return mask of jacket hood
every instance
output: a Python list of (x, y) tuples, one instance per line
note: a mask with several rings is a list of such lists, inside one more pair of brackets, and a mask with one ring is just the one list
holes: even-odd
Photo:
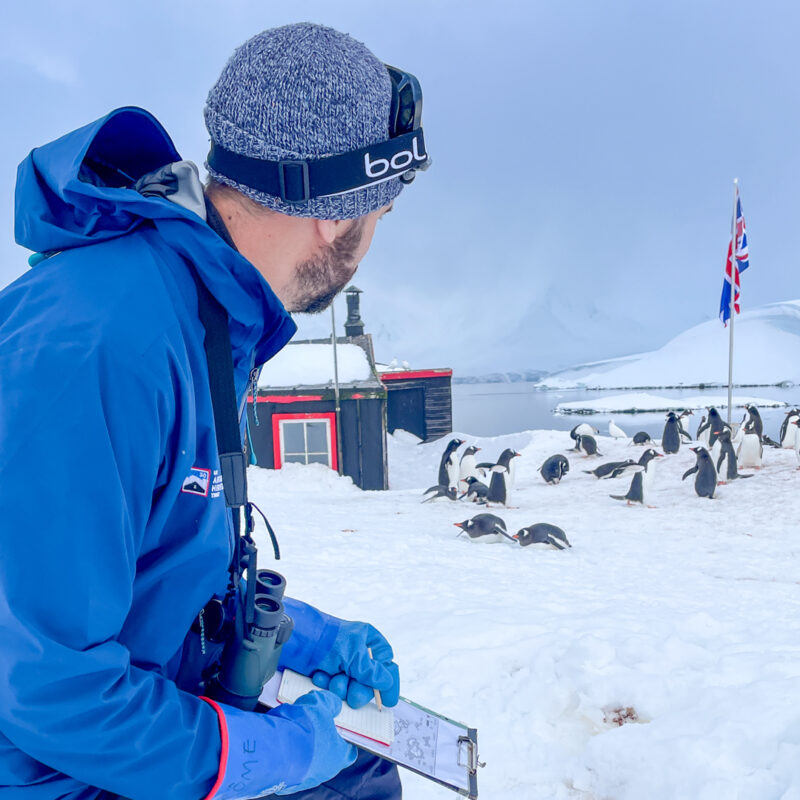
[(170, 248), (190, 262), (210, 291), (228, 311), (234, 349), (255, 351), (256, 363), (262, 363), (282, 348), (295, 332), (296, 326), (257, 269), (227, 244), (206, 224), (201, 206), (195, 211), (157, 194), (142, 194), (134, 187), (142, 178), (182, 159), (165, 130), (151, 114), (140, 108), (124, 107), (31, 152), (18, 168), (15, 202), (15, 239), (20, 245), (43, 254), (97, 243), (128, 234), (146, 223), (155, 227)]

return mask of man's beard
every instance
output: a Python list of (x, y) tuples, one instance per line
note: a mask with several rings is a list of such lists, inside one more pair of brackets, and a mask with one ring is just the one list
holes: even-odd
[(295, 296), (292, 311), (303, 313), (319, 313), (329, 307), (335, 297), (346, 285), (352, 277), (358, 265), (353, 263), (363, 235), (364, 219), (357, 219), (345, 233), (335, 239), (321, 254), (298, 265), (295, 274)]

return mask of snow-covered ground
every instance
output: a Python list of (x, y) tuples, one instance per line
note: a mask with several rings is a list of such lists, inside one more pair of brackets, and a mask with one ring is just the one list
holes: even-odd
[[(575, 401), (558, 403), (554, 413), (563, 414), (664, 412), (671, 410), (684, 409), (698, 410), (713, 406), (718, 409), (727, 408), (727, 396), (708, 395), (685, 397), (679, 399), (664, 397), (642, 392), (631, 392), (618, 395), (598, 397), (591, 400)], [(783, 401), (762, 398), (734, 395), (732, 399), (732, 407), (741, 409), (746, 403), (762, 407), (780, 408), (788, 405)]]
[[(513, 508), (496, 510), (511, 530), (543, 520), (564, 528), (574, 548), (565, 552), (470, 542), (452, 525), (483, 509), (443, 500), (421, 505), (421, 491), (433, 484), (444, 441), (424, 445), (400, 431), (390, 441), (390, 492), (363, 492), (325, 467), (289, 465), (279, 472), (251, 468), (251, 495), (269, 515), (280, 541), (290, 592), (340, 616), (373, 621), (392, 642), (401, 671), (404, 695), (478, 728), (481, 758), (488, 763), (478, 777), (483, 800), (593, 800), (797, 800), (800, 796), (800, 481), (794, 452), (765, 449), (764, 468), (752, 478), (720, 487), (715, 501), (698, 498), (681, 476), (695, 461), (688, 448), (659, 460), (652, 509), (626, 506), (607, 495), (625, 493), (629, 480), (600, 481), (582, 472), (605, 461), (570, 453), (571, 440), (565, 432), (537, 431), (487, 439), (461, 436), (483, 448), (479, 456), (492, 460), (507, 445), (520, 451)], [(405, 800), (443, 800), (455, 794), (404, 771)], [(536, 471), (547, 456), (560, 452), (568, 456), (572, 470), (558, 486), (547, 486)], [(600, 449), (608, 459), (638, 457), (640, 449), (599, 436)], [(263, 534), (258, 538), (264, 567), (271, 548)]]
[[(542, 379), (537, 385), (543, 388), (563, 389), (581, 387), (602, 389), (711, 386), (727, 385), (729, 332), (716, 319), (690, 328), (668, 342), (659, 350), (625, 358), (583, 365), (555, 373)], [(797, 360), (787, 356), (800, 348), (800, 299), (762, 306), (743, 313), (735, 319), (734, 382), (739, 385), (775, 385), (783, 383), (800, 383), (800, 367)]]

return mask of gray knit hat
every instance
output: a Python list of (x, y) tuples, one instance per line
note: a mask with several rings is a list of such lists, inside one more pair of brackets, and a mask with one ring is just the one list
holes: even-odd
[[(392, 85), (386, 66), (358, 41), (336, 30), (311, 23), (300, 23), (267, 30), (251, 38), (235, 51), (206, 99), (205, 122), (213, 143), (234, 153), (259, 159), (317, 159), (363, 148), (388, 140)], [(210, 177), (232, 187), (263, 206), (288, 215), (326, 219), (352, 219), (389, 205), (404, 186), (397, 177), (340, 195), (314, 198), (300, 203), (290, 203), (232, 180), (206, 164)]]

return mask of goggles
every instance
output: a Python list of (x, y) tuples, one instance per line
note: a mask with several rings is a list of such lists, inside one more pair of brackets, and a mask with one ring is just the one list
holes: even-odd
[(279, 198), (288, 203), (303, 203), (312, 199), (345, 194), (398, 177), (405, 183), (411, 183), (418, 170), (426, 170), (430, 163), (425, 147), (421, 124), (422, 108), (422, 90), (415, 76), (386, 64), (392, 84), (388, 140), (346, 153), (310, 160), (285, 159), (276, 161), (254, 158), (235, 153), (212, 142), (207, 161), (209, 167), (232, 180), (253, 189)]

